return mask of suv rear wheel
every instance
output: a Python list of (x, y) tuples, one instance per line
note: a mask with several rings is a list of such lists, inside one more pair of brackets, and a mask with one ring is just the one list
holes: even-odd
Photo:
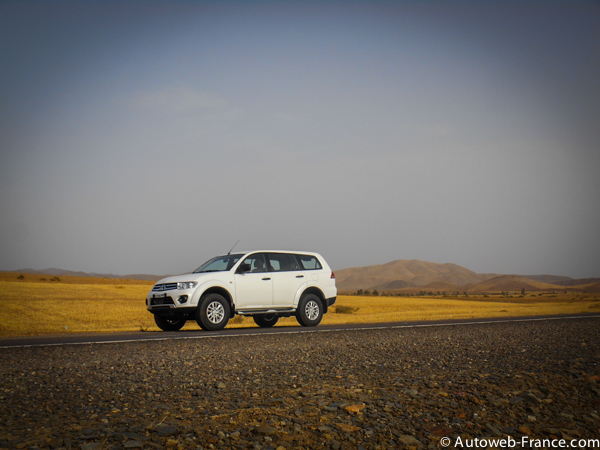
[(316, 326), (321, 322), (323, 315), (323, 305), (321, 300), (316, 294), (307, 294), (301, 298), (296, 314), (297, 321), (303, 326)]
[(279, 318), (277, 315), (271, 314), (264, 314), (262, 315), (254, 315), (253, 318), (255, 322), (259, 327), (268, 328), (273, 327), (277, 322)]
[(154, 315), (155, 322), (160, 329), (164, 331), (178, 331), (185, 326), (186, 320), (181, 318), (170, 318), (158, 315)]
[(229, 320), (230, 314), (230, 309), (229, 304), (223, 296), (219, 294), (213, 293), (205, 296), (201, 301), (196, 311), (196, 321), (202, 329), (209, 331), (217, 331), (225, 328)]

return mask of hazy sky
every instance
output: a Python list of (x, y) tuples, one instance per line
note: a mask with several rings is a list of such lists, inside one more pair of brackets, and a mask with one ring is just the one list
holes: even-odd
[(0, 3), (0, 270), (57, 268), (97, 272), (166, 274), (190, 271), (212, 256), (226, 253), (239, 238), (238, 250), (264, 248), (318, 251), (336, 269), (407, 259), (456, 263), (477, 272), (566, 275), (578, 278), (600, 275), (600, 1), (356, 1), (96, 1), (4, 1)]

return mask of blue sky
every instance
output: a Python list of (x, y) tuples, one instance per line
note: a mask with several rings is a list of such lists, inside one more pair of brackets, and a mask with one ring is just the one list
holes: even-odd
[(211, 256), (224, 253), (240, 238), (237, 249), (273, 248), (319, 251), (335, 269), (407, 259), (457, 263), (477, 272), (600, 276), (600, 209), (598, 205), (600, 162), (600, 3), (589, 1), (274, 2), (4, 1), (0, 11), (0, 270), (57, 268), (114, 273), (179, 273), (195, 268)]

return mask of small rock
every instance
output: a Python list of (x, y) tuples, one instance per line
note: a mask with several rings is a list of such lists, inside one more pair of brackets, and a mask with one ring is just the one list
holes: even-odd
[(426, 430), (432, 435), (436, 437), (440, 437), (450, 436), (454, 433), (453, 429), (448, 427), (438, 426), (434, 426), (426, 427)]
[(418, 440), (412, 436), (410, 435), (402, 435), (398, 437), (398, 438), (400, 442), (409, 447), (421, 447), (423, 444)]
[(331, 404), (330, 402), (328, 406), (334, 408), (344, 408), (349, 405), (347, 404), (349, 403), (345, 403), (333, 402)]
[(526, 435), (530, 435), (531, 433), (531, 429), (529, 427), (525, 426), (520, 426), (518, 430), (519, 432)]
[(126, 449), (139, 448), (143, 448), (143, 443), (139, 441), (135, 440), (131, 440), (124, 443), (123, 446)]
[(525, 400), (532, 403), (540, 403), (543, 401), (540, 399), (532, 393), (527, 391), (519, 394), (518, 397), (522, 397)]
[(357, 404), (355, 405), (351, 405), (346, 407), (345, 410), (351, 413), (355, 414), (359, 414), (363, 408), (365, 408), (366, 405), (362, 404)]
[(493, 406), (498, 407), (506, 407), (510, 405), (509, 399), (501, 398), (499, 399), (491, 399), (490, 402)]
[(502, 436), (502, 432), (499, 430), (494, 426), (488, 423), (486, 423), (485, 426), (486, 430), (487, 430), (493, 435), (497, 437), (498, 437)]
[(510, 436), (514, 436), (516, 434), (517, 430), (517, 429), (511, 426), (510, 426), (502, 429), (502, 433), (506, 434)]
[(177, 430), (176, 426), (172, 424), (161, 424), (154, 428), (155, 429), (159, 437), (171, 436), (175, 434), (176, 434)]
[(269, 436), (273, 435), (277, 433), (278, 429), (266, 423), (264, 423), (255, 429), (260, 434), (265, 436)]
[(217, 386), (218, 389), (225, 389), (226, 387), (225, 383), (221, 381), (221, 382), (218, 383)]
[(86, 443), (81, 445), (81, 450), (94, 450), (101, 447), (101, 443)]
[(342, 431), (347, 432), (353, 432), (361, 430), (361, 428), (356, 426), (343, 423), (338, 423), (334, 424)]

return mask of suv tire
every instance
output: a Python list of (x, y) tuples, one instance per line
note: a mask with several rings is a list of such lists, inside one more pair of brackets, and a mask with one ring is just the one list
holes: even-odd
[(178, 331), (186, 324), (186, 319), (180, 318), (171, 318), (158, 315), (154, 315), (154, 319), (156, 324), (161, 330), (166, 331)]
[(226, 299), (221, 295), (216, 293), (211, 293), (202, 298), (199, 306), (196, 311), (196, 321), (203, 330), (210, 331), (217, 331), (226, 327), (230, 317), (230, 306)]
[(277, 322), (279, 318), (277, 315), (271, 314), (265, 314), (261, 315), (254, 315), (253, 318), (255, 322), (259, 327), (264, 328), (269, 328), (274, 326)]
[(306, 294), (300, 300), (296, 314), (297, 321), (303, 326), (316, 326), (321, 322), (323, 315), (323, 305), (321, 300), (316, 294)]

